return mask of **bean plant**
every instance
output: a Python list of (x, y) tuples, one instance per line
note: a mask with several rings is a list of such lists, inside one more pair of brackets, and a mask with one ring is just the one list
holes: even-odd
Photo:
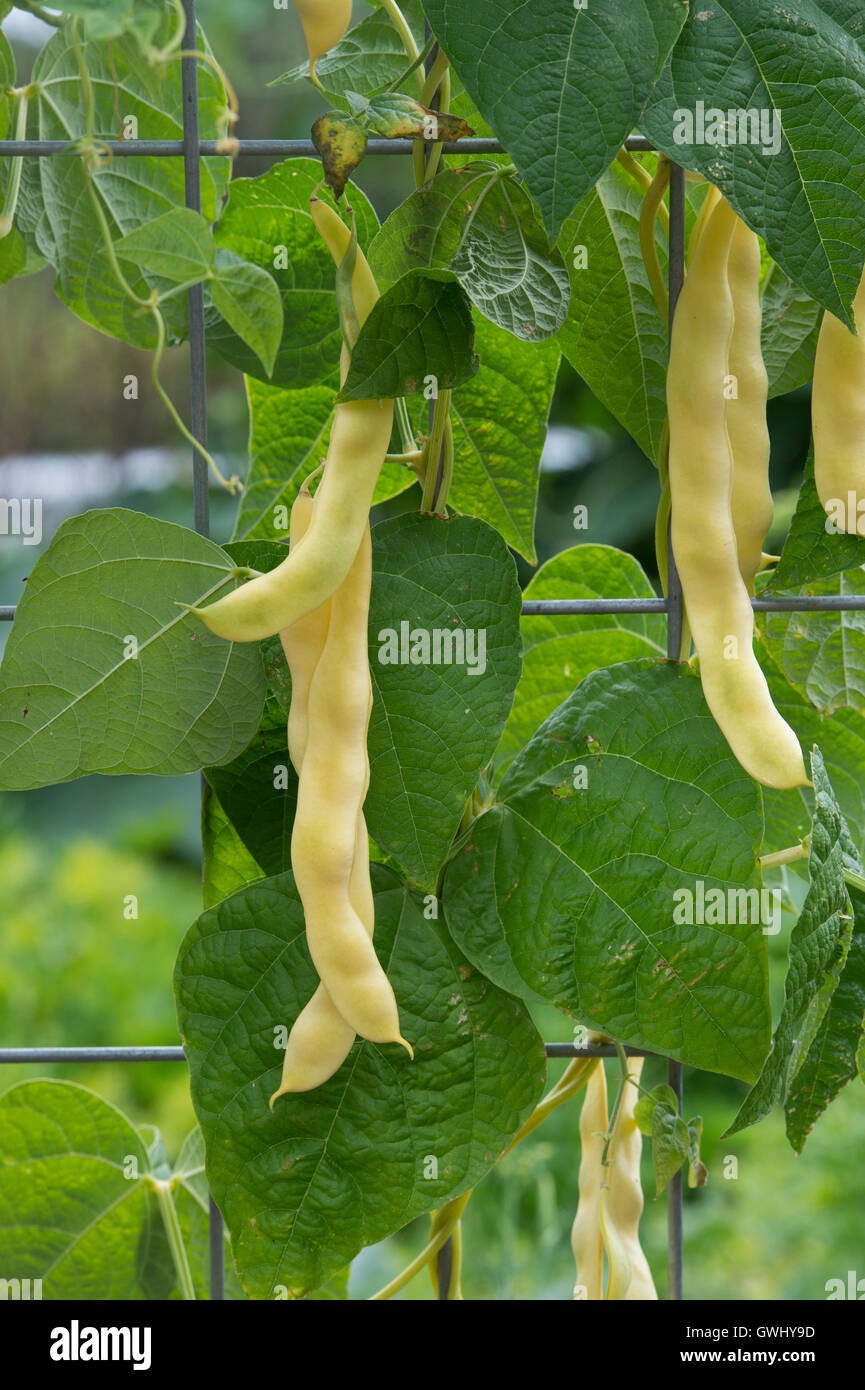
[[(2, 157), (1, 283), (51, 266), (57, 297), (92, 329), (151, 354), (147, 382), (216, 488), (237, 498), (230, 542), (119, 506), (65, 520), (26, 577), (0, 668), (0, 790), (21, 792), (87, 776), (203, 774), (203, 909), (178, 948), (173, 989), (198, 1126), (172, 1165), (161, 1139), (82, 1086), (27, 1080), (0, 1096), (0, 1277), (41, 1281), (43, 1298), (205, 1298), (207, 1190), (226, 1224), (229, 1298), (345, 1300), (358, 1253), (429, 1215), (413, 1261), (374, 1297), (388, 1300), (420, 1276), (430, 1297), (472, 1297), (462, 1215), (484, 1177), (559, 1106), (582, 1102), (574, 1298), (645, 1301), (666, 1287), (639, 1247), (641, 1146), (650, 1140), (657, 1193), (680, 1174), (696, 1189), (712, 1179), (700, 1154), (700, 1127), (669, 1086), (644, 1084), (643, 1052), (742, 1082), (728, 1136), (781, 1108), (796, 1153), (840, 1090), (865, 1079), (865, 729), (861, 609), (865, 604), (865, 358), (861, 344), (865, 226), (865, 27), (850, 0), (730, 1), (707, 8), (681, 0), (371, 0), (360, 15), (344, 0), (282, 6), (287, 49), (304, 34), (309, 58), (288, 72), (273, 54), (273, 87), (289, 103), (299, 84), (320, 101), (308, 156), (277, 159), (257, 178), (232, 177), (240, 132), (229, 59), (188, 28), (180, 0), (66, 0), (56, 11), (25, 3), (52, 27), (25, 86), (0, 31), (0, 140), (64, 141), (62, 154)], [(534, 565), (538, 479), (550, 407), (562, 369), (574, 369), (659, 472), (656, 571), (596, 539), (574, 474), (574, 544), (540, 566), (522, 591), (515, 559)], [(161, 381), (164, 354), (190, 338), (189, 296), (203, 294), (208, 348), (235, 369), (249, 409), (249, 460), (242, 477), (213, 457)], [(772, 513), (766, 404), (814, 379), (814, 444), (781, 556), (764, 553)], [(201, 210), (187, 205), (181, 159), (117, 152), (121, 142), (182, 139), (181, 60), (198, 65)], [(369, 151), (402, 139), (416, 187), (383, 221), (359, 183)], [(782, 931), (788, 946), (783, 1001), (772, 1020), (768, 940)], [(565, 1074), (549, 1086), (545, 1040), (571, 1050)], [(538, 1004), (556, 1007), (559, 1036), (542, 1039), (532, 1017)]]

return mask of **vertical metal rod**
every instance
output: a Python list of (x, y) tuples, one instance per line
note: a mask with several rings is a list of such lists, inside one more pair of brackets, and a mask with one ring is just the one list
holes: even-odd
[[(673, 314), (684, 279), (685, 251), (685, 170), (680, 166), (672, 163), (670, 185), (670, 219), (668, 281), (669, 285), (669, 329), (672, 333)], [(681, 1169), (670, 1182), (668, 1189), (668, 1298), (679, 1302), (683, 1296), (683, 1175)], [(669, 601), (667, 644), (668, 658), (679, 660), (683, 621), (682, 591), (674, 556), (671, 537), (669, 537), (668, 597)], [(675, 1093), (680, 1114), (683, 1101), (683, 1074), (681, 1064), (670, 1060), (668, 1064), (668, 1081)]]
[[(197, 60), (181, 59), (182, 85), (185, 194), (186, 207), (201, 213), (200, 138), (198, 102), (198, 79)], [(197, 284), (188, 291), (189, 311), (191, 409), (191, 431), (202, 444), (207, 444), (205, 336), (203, 284)], [(208, 465), (198, 452), (193, 450), (194, 525), (201, 535), (209, 535)], [(183, 0), (188, 46), (193, 47), (196, 30), (195, 0)]]
[[(673, 1301), (681, 1301), (683, 1297), (683, 1172), (681, 1168), (670, 1181), (668, 1191), (668, 1298)], [(683, 1097), (683, 1071), (681, 1063), (670, 1061), (668, 1065), (668, 1083), (676, 1094), (679, 1112), (682, 1113)]]
[[(668, 281), (669, 289), (669, 331), (671, 335), (674, 312), (684, 278), (685, 242), (685, 171), (680, 165), (671, 165)], [(667, 656), (674, 661), (679, 659), (683, 623), (682, 619), (683, 607), (681, 586), (672, 545), (671, 535), (668, 530), (668, 617)]]
[[(181, 64), (185, 197), (186, 207), (201, 213), (200, 135), (198, 103), (198, 78), (197, 59), (182, 59)], [(203, 284), (191, 287), (188, 293), (190, 353), (190, 412), (192, 433), (203, 445), (207, 444), (207, 418), (205, 336)], [(221, 1214), (211, 1196), (209, 1214), (210, 1300), (224, 1300), (224, 1234)], [(192, 451), (194, 523), (196, 531), (205, 536), (209, 534), (208, 466), (197, 450)], [(183, 0), (186, 23), (187, 47), (194, 48), (196, 31), (195, 0)]]

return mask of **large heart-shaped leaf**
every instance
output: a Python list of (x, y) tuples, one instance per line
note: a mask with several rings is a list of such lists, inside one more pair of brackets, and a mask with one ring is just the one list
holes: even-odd
[(212, 1191), (232, 1233), (235, 1259), (244, 1287), (253, 1298), (266, 1298), (283, 1288), (292, 1299), (307, 1296), (348, 1263), (361, 1248), (384, 1238), (418, 1215), (471, 1188), (489, 1171), (539, 1096), (545, 1072), (544, 1047), (523, 1006), (471, 969), (418, 898), (390, 871), (374, 865), (377, 950), (394, 986), (404, 1032), (414, 1041), (414, 1063), (397, 1047), (358, 1042), (336, 1076), (315, 1091), (280, 1098), (272, 1114), (267, 1104), (282, 1071), (276, 1030), (290, 1024), (318, 984), (304, 945), (303, 913), (289, 873), (254, 885), (204, 914), (189, 932), (180, 951), (175, 978), (180, 1023), (191, 1071), (193, 1099), (207, 1144), (207, 1172)]
[(692, 1065), (754, 1080), (770, 1040), (767, 959), (756, 857), (762, 831), (759, 790), (734, 760), (703, 699), (698, 678), (685, 667), (644, 660), (609, 667), (590, 675), (548, 720), (506, 774), (497, 804), (480, 817), (445, 872), (444, 901), (447, 923), (461, 949), (498, 984), (526, 997), (550, 1001), (588, 1025), (631, 1045), (657, 1050)]
[(96, 772), (179, 774), (232, 759), (246, 746), (258, 726), (265, 693), (265, 673), (257, 646), (224, 643), (178, 605), (193, 604), (229, 580), (233, 562), (216, 544), (182, 527), (124, 509), (106, 509), (70, 519), (60, 526), (29, 577), (0, 665), (0, 787), (21, 788), (48, 785)]
[(514, 564), (496, 531), (476, 520), (406, 514), (377, 525), (373, 531), (373, 587), (370, 620), (370, 663), (375, 697), (368, 739), (372, 777), (365, 808), (371, 836), (418, 882), (433, 888), (468, 800), (501, 735), (519, 675), (518, 628), (521, 597)]
[(558, 0), (472, 0), (469, 21), (464, 0), (424, 0), (424, 9), (435, 34), (477, 106), (511, 156), (539, 205), (550, 236), (555, 239), (565, 219), (607, 166), (636, 123), (686, 16), (686, 7), (676, 0), (630, 0), (625, 7), (613, 0), (597, 0), (578, 6)]
[[(862, 205), (865, 194), (865, 42), (858, 9), (845, 0), (816, 0), (767, 8), (763, 0), (716, 0), (711, 6), (694, 5), (639, 126), (673, 160), (699, 171), (718, 185), (748, 224), (764, 235), (770, 254), (795, 283), (852, 326), (850, 306), (863, 270)], [(727, 112), (739, 113), (732, 123), (733, 139), (728, 138)]]

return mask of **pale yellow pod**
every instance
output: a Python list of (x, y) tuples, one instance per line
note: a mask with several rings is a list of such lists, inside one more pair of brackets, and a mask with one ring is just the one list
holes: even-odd
[[(322, 480), (316, 494), (311, 523), (302, 544), (275, 569), (253, 579), (207, 607), (193, 609), (211, 631), (227, 640), (241, 642), (262, 640), (292, 626), (331, 597), (345, 579), (359, 547), (392, 433), (394, 409), (393, 399), (345, 402), (337, 405)], [(337, 265), (343, 259), (351, 234), (334, 210), (315, 198), (311, 202), (312, 216)], [(379, 294), (364, 254), (359, 250), (353, 278), (353, 292), (359, 323), (363, 323)], [(350, 358), (343, 348), (341, 374), (344, 383)]]
[[(310, 201), (310, 212), (315, 226), (337, 266), (341, 264), (348, 250), (352, 233), (333, 206), (329, 203), (314, 197)], [(379, 296), (379, 291), (370, 267), (362, 249), (357, 246), (355, 266), (352, 276), (351, 291), (358, 323), (362, 327)]]
[(700, 660), (702, 686), (709, 708), (740, 764), (755, 780), (778, 789), (806, 785), (808, 781), (797, 736), (777, 711), (753, 649), (753, 611), (739, 568), (738, 551), (732, 520), (733, 457), (727, 425), (727, 405), (724, 389), (734, 325), (733, 302), (726, 269), (736, 218), (727, 201), (721, 199), (711, 215), (698, 244), (675, 310), (666, 390), (670, 427), (669, 476), (672, 501), (671, 534), (689, 625)]
[[(280, 1085), (270, 1100), (271, 1109), (279, 1095), (315, 1089), (333, 1076), (348, 1056), (356, 1036), (334, 1005), (324, 985), (320, 984), (295, 1021), (287, 1042)], [(330, 601), (280, 635), (290, 669), (292, 690), (288, 728), (290, 757), (299, 776), (306, 747), (309, 688), (326, 640), (330, 611)], [(356, 842), (349, 889), (350, 902), (371, 939), (374, 931), (374, 901), (370, 879), (368, 841), (365, 818), (361, 810), (358, 815)], [(302, 490), (292, 507), (290, 526), (290, 543), (293, 548), (301, 542), (311, 519), (314, 501), (308, 492)], [(364, 797), (369, 786), (368, 758)], [(370, 682), (369, 705), (371, 711), (372, 695)]]
[(580, 1113), (581, 1154), (579, 1176), (579, 1202), (571, 1234), (571, 1242), (577, 1269), (574, 1297), (597, 1301), (603, 1298), (603, 1243), (600, 1222), (600, 1205), (603, 1176), (602, 1159), (604, 1140), (608, 1124), (606, 1078), (602, 1061), (589, 1076)]
[(369, 707), (367, 623), (371, 577), (371, 545), (368, 521), (349, 579), (333, 596), (327, 639), (310, 687), (307, 743), (302, 763), (291, 848), (293, 872), (304, 909), (309, 951), (321, 979), (339, 1012), (354, 1031), (373, 1042), (398, 1042), (412, 1051), (400, 1034), (397, 1004), (363, 923), (349, 898), (358, 829), (358, 817), (366, 790), (368, 771), (366, 736)]
[[(644, 1203), (640, 1172), (643, 1138), (633, 1115), (640, 1095), (636, 1085), (630, 1083), (626, 1086), (614, 1128), (611, 1147), (613, 1162), (608, 1169), (606, 1193), (601, 1212), (601, 1224), (607, 1250), (609, 1274), (606, 1296), (607, 1300), (650, 1301), (658, 1298), (650, 1267), (640, 1244), (639, 1225)], [(628, 1060), (628, 1073), (639, 1084), (645, 1059), (631, 1056)]]
[(342, 40), (351, 23), (352, 0), (293, 0), (300, 17), (308, 50), (310, 66), (310, 76), (315, 78), (315, 63)]
[(853, 334), (840, 320), (827, 311), (821, 325), (815, 359), (812, 396), (815, 484), (823, 508), (841, 530), (865, 537), (865, 277), (864, 273), (853, 304), (857, 335)]
[(774, 509), (769, 479), (770, 439), (767, 420), (768, 376), (763, 360), (761, 346), (762, 311), (760, 297), (761, 252), (758, 238), (737, 215), (728, 260), (728, 279), (734, 307), (734, 328), (729, 357), (729, 374), (735, 378), (737, 395), (728, 400), (727, 418), (733, 461), (732, 516), (737, 545), (740, 572), (750, 595), (754, 593), (754, 580), (763, 563), (763, 545), (773, 519)]

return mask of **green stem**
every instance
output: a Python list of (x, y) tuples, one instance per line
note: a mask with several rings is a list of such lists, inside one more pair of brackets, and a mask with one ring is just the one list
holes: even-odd
[(383, 92), (398, 92), (408, 79), (426, 60), (435, 47), (437, 42), (434, 36), (431, 36), (424, 47), (408, 67), (403, 70), (398, 77), (384, 87)]
[(609, 1156), (616, 1124), (627, 1084), (630, 1084), (630, 1075), (628, 1067), (628, 1060), (623, 1045), (617, 1041), (613, 1040), (620, 1066), (620, 1079), (615, 1102), (610, 1116), (601, 1159), (602, 1168), (608, 1166), (614, 1161)]
[(758, 859), (762, 872), (790, 863), (809, 858), (809, 845), (804, 842), (774, 853), (762, 856)]
[(24, 0), (25, 7), (34, 15), (45, 23), (53, 27), (58, 28), (62, 27), (64, 21), (63, 17), (51, 15), (40, 5), (33, 0)]
[(660, 156), (656, 172), (644, 199), (640, 219), (640, 242), (642, 255), (654, 298), (665, 327), (668, 321), (669, 309), (668, 290), (660, 268), (655, 237), (655, 224), (670, 178), (670, 164), (666, 156)]
[(423, 451), (418, 449), (414, 449), (401, 453), (388, 453), (385, 457), (385, 462), (399, 463), (412, 466), (419, 465), (423, 459)]
[(854, 871), (848, 869), (844, 869), (843, 874), (845, 881), (851, 886), (865, 893), (865, 876), (861, 875)]
[(416, 64), (421, 55), (413, 36), (411, 29), (396, 0), (381, 0), (381, 4), (391, 21), (402, 43), (409, 61), (413, 66), (419, 88), (422, 92), (425, 81), (425, 74), (421, 72)]
[[(449, 111), (451, 91), (450, 65), (447, 56), (440, 49), (428, 74), (421, 95), (421, 104), (430, 108), (437, 92), (441, 89), (440, 100), (438, 106), (440, 112), (445, 113)], [(442, 153), (442, 141), (432, 144), (425, 167), (425, 182), (430, 182), (438, 171)]]
[(162, 1218), (177, 1277), (181, 1298), (185, 1301), (195, 1301), (196, 1297), (188, 1258), (173, 1197), (171, 1181), (151, 1179)]
[(408, 454), (415, 452), (417, 447), (407, 402), (404, 397), (400, 397), (395, 400), (395, 416), (404, 452)]
[(159, 377), (159, 370), (166, 343), (165, 323), (157, 304), (153, 302), (150, 306), (154, 318), (157, 334), (157, 345), (153, 355), (151, 378), (154, 388), (168, 411), (177, 429), (202, 457), (221, 485), (232, 495), (241, 489), (240, 479), (235, 475), (226, 479), (208, 450), (189, 430), (179, 414), (173, 402), (165, 390)]
[(395, 1279), (371, 1297), (370, 1301), (383, 1301), (391, 1298), (415, 1278), (439, 1252), (453, 1232), (471, 1195), (471, 1190), (447, 1205), (452, 1210), (449, 1218), (441, 1224), (420, 1253)]
[(182, 0), (170, 0), (177, 18), (177, 26), (171, 39), (164, 49), (152, 52), (152, 61), (156, 64), (161, 64), (171, 60), (177, 51), (181, 48), (186, 31), (186, 16), (183, 7)]
[(436, 398), (430, 437), (425, 450), (426, 458), (424, 472), (424, 483), (421, 510), (432, 512), (443, 506), (446, 499), (444, 492), (444, 463), (440, 484), (439, 477), (439, 464), (443, 457), (443, 448), (452, 394), (451, 390), (440, 390)]
[[(652, 176), (645, 167), (641, 164), (623, 147), (619, 152), (617, 156), (618, 161), (643, 189), (644, 193), (648, 192), (652, 185)], [(665, 233), (669, 234), (669, 214), (665, 204), (661, 201), (658, 207), (658, 216)]]
[[(3, 211), (0, 217), (0, 240), (10, 233), (13, 227), (19, 194), (23, 169), (23, 156), (14, 156), (10, 162), (8, 180)], [(21, 89), (13, 93), (13, 99), (17, 105), (14, 138), (20, 141), (26, 138), (28, 103), (27, 89)]]

